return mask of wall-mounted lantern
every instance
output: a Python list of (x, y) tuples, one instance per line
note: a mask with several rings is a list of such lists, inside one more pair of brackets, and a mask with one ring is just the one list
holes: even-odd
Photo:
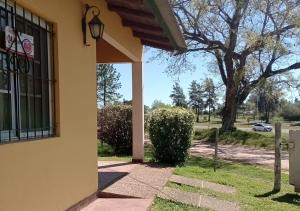
[(86, 3), (85, 8), (84, 15), (82, 19), (82, 27), (83, 37), (83, 41), (86, 46), (90, 46), (87, 43), (87, 29), (86, 31), (87, 25), (87, 16), (89, 11), (92, 11), (93, 17), (88, 23), (88, 24), (92, 38), (98, 41), (99, 39), (103, 37), (104, 26), (103, 22), (99, 19), (100, 11), (96, 6), (91, 6), (87, 4)]

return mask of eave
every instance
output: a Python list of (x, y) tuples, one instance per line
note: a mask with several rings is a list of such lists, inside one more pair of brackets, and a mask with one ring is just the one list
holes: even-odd
[(168, 51), (173, 51), (182, 52), (186, 50), (186, 44), (170, 5), (168, 0), (106, 0), (109, 10), (116, 12), (121, 17), (122, 21), (124, 27), (128, 27), (132, 29), (133, 36), (139, 38), (142, 44), (148, 46), (161, 49)]

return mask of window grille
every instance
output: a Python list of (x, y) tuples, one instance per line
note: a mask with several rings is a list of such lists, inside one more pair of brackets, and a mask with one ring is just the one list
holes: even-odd
[[(16, 4), (15, 2), (0, 0), (0, 144), (10, 143), (43, 138), (50, 137), (55, 135), (54, 86), (54, 78), (53, 39), (53, 25), (45, 20)], [(22, 37), (30, 35), (34, 39), (31, 46), (34, 54), (30, 54), (25, 50), (29, 48)], [(12, 45), (7, 46), (7, 31), (8, 27), (12, 31), (15, 36)], [(18, 42), (23, 44), (18, 46)]]

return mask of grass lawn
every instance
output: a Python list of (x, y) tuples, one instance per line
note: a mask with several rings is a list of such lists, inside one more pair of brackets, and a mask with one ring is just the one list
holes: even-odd
[[(98, 142), (98, 160), (101, 161), (126, 161), (130, 162), (132, 160), (132, 156), (126, 155), (121, 155), (123, 156), (118, 155), (118, 156), (114, 154), (113, 150), (109, 145), (105, 143), (101, 146), (100, 142), (99, 144)], [(152, 146), (145, 144), (145, 156), (144, 161), (147, 162), (151, 161), (153, 160), (152, 151)]]
[(192, 207), (194, 206), (189, 206), (184, 204), (173, 202), (159, 198), (156, 198), (154, 202), (154, 204), (151, 209), (151, 211), (211, 211), (208, 209), (200, 208)]
[[(215, 192), (210, 190), (195, 188), (183, 185), (178, 185), (174, 183), (169, 183), (168, 186), (191, 192), (197, 192), (201, 194), (207, 195), (226, 200), (236, 202), (241, 206), (242, 210), (251, 211), (300, 211), (300, 196), (293, 192), (293, 187), (288, 184), (288, 175), (284, 174), (282, 176), (282, 191), (278, 193), (272, 193), (273, 183), (273, 173), (271, 170), (265, 169), (251, 165), (234, 164), (220, 161), (217, 172), (214, 172), (212, 168), (213, 164), (213, 160), (199, 157), (191, 157), (184, 166), (175, 168), (175, 174), (193, 178), (203, 179), (209, 181), (231, 186), (237, 189), (237, 194), (226, 194)], [(196, 210), (196, 208), (186, 206), (178, 203), (174, 203), (157, 198), (154, 204), (152, 210)]]
[[(219, 143), (224, 144), (236, 144), (250, 146), (272, 149), (274, 148), (274, 143), (275, 135), (272, 133), (268, 133), (260, 132), (262, 133), (255, 132), (251, 132), (239, 130), (238, 130), (231, 132), (227, 132), (220, 134), (219, 141)], [(216, 129), (196, 129), (195, 132), (194, 139), (197, 140), (204, 140), (208, 141), (213, 142), (215, 141), (215, 137)], [(286, 150), (288, 141), (288, 137), (286, 134), (282, 134), (283, 151), (284, 150)]]

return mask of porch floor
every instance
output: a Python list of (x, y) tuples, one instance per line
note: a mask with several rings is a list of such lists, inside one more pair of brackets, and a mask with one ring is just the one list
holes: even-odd
[(93, 202), (81, 210), (84, 211), (99, 211), (103, 210), (118, 211), (120, 210), (125, 211), (146, 211), (151, 205), (154, 199), (155, 195), (161, 192), (164, 186), (172, 175), (173, 169), (169, 167), (164, 167), (153, 164), (137, 164), (115, 161), (101, 161), (98, 163), (99, 177), (99, 188), (101, 191), (98, 199)]

